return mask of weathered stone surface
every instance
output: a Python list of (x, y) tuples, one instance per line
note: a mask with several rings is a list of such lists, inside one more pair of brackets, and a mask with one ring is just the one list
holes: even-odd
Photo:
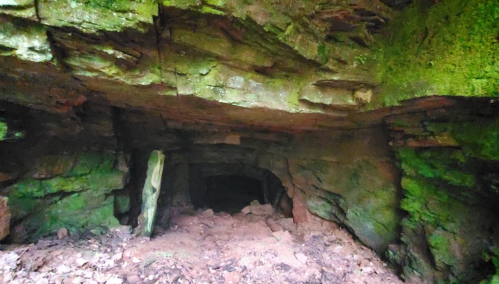
[(388, 245), (398, 238), (396, 231), (401, 218), (398, 209), (397, 188), (394, 183), (397, 171), (389, 158), (390, 149), (382, 136), (376, 134), (376, 129), (363, 132), (339, 132), (335, 135), (295, 137), (294, 141), (280, 153), (288, 158), (287, 167), (283, 173), (277, 168), (273, 169), (284, 183), (286, 174), (290, 177), (291, 181), (289, 186), (300, 193), (298, 199), (296, 193), (293, 196), (293, 215), (295, 222), (300, 223), (308, 222), (313, 220), (304, 209), (324, 219), (340, 223), (348, 228), (363, 242), (378, 252), (384, 251)]
[[(295, 3), (289, 6), (279, 2), (247, 3), (239, 0), (216, 2), (165, 1), (160, 4), (147, 0), (131, 2), (44, 0), (37, 2), (36, 12), (34, 3), (12, 3), (0, 7), (0, 13), (7, 14), (0, 22), (9, 27), (0, 43), (5, 47), (2, 73), (7, 77), (0, 85), (3, 98), (26, 105), (32, 105), (55, 112), (70, 112), (77, 106), (79, 95), (92, 92), (113, 105), (155, 110), (165, 116), (183, 121), (212, 119), (225, 124), (237, 124), (243, 121), (250, 124), (271, 126), (281, 124), (310, 129), (310, 123), (319, 119), (327, 121), (327, 115), (321, 118), (311, 114), (325, 113), (332, 116), (344, 116), (345, 112), (338, 112), (322, 109), (323, 102), (313, 106), (298, 98), (300, 92), (311, 98), (323, 95), (321, 91), (308, 87), (319, 81), (339, 81), (350, 80), (355, 84), (373, 81), (371, 51), (360, 47), (373, 40), (372, 34), (381, 29), (390, 15), (387, 7), (380, 2), (372, 3), (361, 1), (347, 5), (340, 3), (320, 4), (316, 1)], [(337, 108), (355, 109), (355, 103), (349, 98), (342, 98), (336, 101)], [(291, 113), (302, 113), (294, 119), (287, 116)], [(206, 104), (205, 100), (222, 104)], [(201, 98), (198, 102), (186, 97)], [(185, 97), (181, 102), (177, 96)]]
[(1, 196), (0, 197), (0, 240), (4, 239), (10, 232), (10, 224), (11, 214), (10, 209), (8, 205), (8, 201), (7, 197)]
[[(389, 122), (393, 130), (399, 134), (392, 137), (403, 174), (401, 185), (405, 191), (400, 205), (409, 215), (402, 220), (402, 246), (390, 251), (391, 260), (401, 266), (404, 272), (403, 277), (410, 282), (417, 283), (423, 282), (456, 281), (468, 282), (485, 278), (477, 271), (481, 264), (484, 252), (494, 254), (492, 248), (498, 244), (499, 240), (494, 232), (497, 228), (495, 203), (499, 178), (496, 170), (499, 164), (497, 103), (474, 100), (463, 100), (457, 107), (415, 115), (411, 118), (404, 116), (391, 118)], [(450, 138), (443, 141), (434, 140), (430, 148), (427, 143), (413, 144), (407, 142), (418, 136), (427, 139), (444, 135)], [(413, 125), (421, 125), (424, 131), (413, 131)], [(470, 112), (466, 111), (471, 105), (475, 111)], [(449, 139), (453, 141), (449, 148)]]
[[(9, 195), (9, 205), (12, 209), (12, 219), (16, 224), (11, 233), (13, 241), (20, 241), (33, 240), (47, 234), (55, 232), (63, 226), (71, 232), (87, 230), (97, 226), (117, 225), (118, 221), (114, 217), (114, 196), (106, 197), (112, 190), (122, 188), (125, 180), (125, 174), (113, 168), (113, 155), (107, 155), (100, 153), (82, 153), (72, 156), (68, 164), (68, 156), (60, 156), (58, 161), (54, 156), (47, 160), (47, 156), (42, 156), (35, 164), (38, 168), (36, 177), (43, 180), (32, 178), (29, 174), (23, 179), (8, 188)], [(42, 166), (46, 166), (42, 176)], [(62, 167), (53, 165), (66, 165)]]
[(165, 159), (164, 153), (156, 150), (151, 153), (148, 163), (147, 175), (142, 192), (142, 208), (138, 220), (138, 226), (135, 230), (134, 233), (145, 236), (150, 237), (153, 231), (155, 216), (156, 218), (157, 201), (160, 193), (163, 170)]

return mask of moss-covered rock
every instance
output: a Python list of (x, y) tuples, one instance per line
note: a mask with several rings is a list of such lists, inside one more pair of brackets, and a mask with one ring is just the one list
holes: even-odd
[(444, 115), (436, 116), (421, 116), (416, 124), (424, 126), (423, 131), (414, 131), (415, 122), (399, 123), (392, 126), (400, 131), (394, 144), (402, 145), (401, 140), (412, 140), (418, 135), (420, 140), (440, 136), (447, 136), (455, 142), (450, 147), (444, 142), (440, 145), (434, 143), (432, 147), (425, 147), (426, 142), (412, 147), (395, 147), (403, 174), (401, 185), (404, 191), (400, 207), (408, 213), (402, 222), (402, 240), (404, 249), (396, 253), (395, 261), (402, 266), (403, 276), (409, 281), (425, 281), (433, 283), (449, 283), (478, 282), (486, 276), (476, 272), (483, 267), (482, 253), (490, 250), (499, 244), (499, 240), (494, 232), (499, 229), (496, 220), (495, 201), (498, 197), (497, 182), (498, 175), (496, 170), (499, 166), (497, 159), (498, 140), (497, 125), (497, 115), (485, 111), (480, 116), (473, 112), (467, 113), (461, 110), (452, 112), (452, 119)]
[(158, 7), (154, 0), (141, 0), (137, 1), (121, 0), (83, 0), (79, 1), (65, 0), (43, 0), (38, 2), (38, 13), (42, 23), (51, 26), (66, 26), (75, 27), (86, 32), (109, 31), (122, 31), (126, 28), (131, 28), (143, 30), (152, 24), (152, 17), (157, 14)]
[[(66, 228), (72, 233), (90, 229), (96, 226), (103, 226), (117, 225), (118, 221), (114, 218), (114, 196), (110, 193), (115, 189), (119, 189), (123, 187), (126, 180), (126, 174), (114, 168), (114, 155), (98, 153), (81, 153), (72, 157), (68, 163), (68, 157), (61, 156), (62, 161), (47, 164), (47, 157), (40, 157), (44, 162), (38, 163), (38, 167), (45, 164), (48, 168), (43, 172), (50, 172), (50, 175), (38, 176), (44, 179), (26, 178), (16, 183), (8, 188), (9, 205), (12, 209), (12, 219), (15, 226), (11, 234), (14, 241), (20, 241), (33, 240), (51, 233), (62, 227)], [(70, 165), (62, 171), (54, 171), (53, 165)]]
[(499, 97), (499, 68), (497, 56), (499, 49), (498, 39), (499, 29), (499, 2), (491, 0), (436, 1), (430, 5), (428, 1), (416, 1), (397, 16), (392, 22), (384, 40), (379, 41), (379, 65), (378, 70), (382, 86), (380, 93), (374, 104), (379, 105), (395, 105), (402, 100), (416, 97), (438, 95)]
[(48, 40), (46, 34), (46, 29), (42, 25), (35, 23), (27, 22), (14, 18), (0, 16), (0, 56), (9, 56), (13, 55), (19, 57), (20, 59), (38, 62), (42, 62), (51, 60), (53, 56), (51, 52)]

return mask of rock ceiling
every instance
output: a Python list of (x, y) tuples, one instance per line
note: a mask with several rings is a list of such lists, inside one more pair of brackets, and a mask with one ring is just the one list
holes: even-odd
[[(390, 7), (379, 1), (310, 1), (176, 0), (159, 3), (152, 0), (127, 1), (97, 0), (80, 1), (66, 0), (9, 0), (0, 2), (0, 99), (55, 113), (71, 114), (82, 105), (88, 102), (121, 108), (142, 110), (160, 114), (164, 119), (192, 123), (206, 123), (234, 127), (251, 127), (272, 129), (307, 130), (335, 127), (352, 128), (379, 122), (384, 115), (404, 109), (388, 109), (372, 112), (363, 112), (375, 94), (377, 83), (374, 73), (376, 62), (371, 49), (376, 34), (382, 30), (395, 12)], [(438, 98), (406, 106), (410, 108), (432, 107), (442, 104), (442, 99)], [(384, 1), (390, 6), (399, 7), (407, 1)]]

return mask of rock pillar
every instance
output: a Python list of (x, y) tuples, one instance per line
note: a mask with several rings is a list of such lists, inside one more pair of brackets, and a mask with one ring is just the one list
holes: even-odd
[(156, 150), (152, 152), (148, 161), (148, 167), (146, 181), (145, 181), (142, 193), (142, 207), (141, 212), (138, 218), (138, 226), (135, 231), (137, 235), (140, 235), (150, 237), (152, 233), (154, 225), (154, 219), (156, 214), (157, 202), (161, 187), (161, 178), (162, 176), (165, 158), (164, 154), (160, 151)]

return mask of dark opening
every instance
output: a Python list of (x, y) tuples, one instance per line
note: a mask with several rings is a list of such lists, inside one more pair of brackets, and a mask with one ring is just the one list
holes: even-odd
[(232, 214), (238, 212), (246, 206), (252, 201), (257, 199), (260, 203), (264, 203), (264, 198), (262, 190), (262, 181), (247, 176), (231, 175), (220, 175), (218, 176), (212, 176), (207, 178), (206, 183), (207, 188), (206, 195), (206, 206), (212, 208), (214, 212), (227, 212)]

